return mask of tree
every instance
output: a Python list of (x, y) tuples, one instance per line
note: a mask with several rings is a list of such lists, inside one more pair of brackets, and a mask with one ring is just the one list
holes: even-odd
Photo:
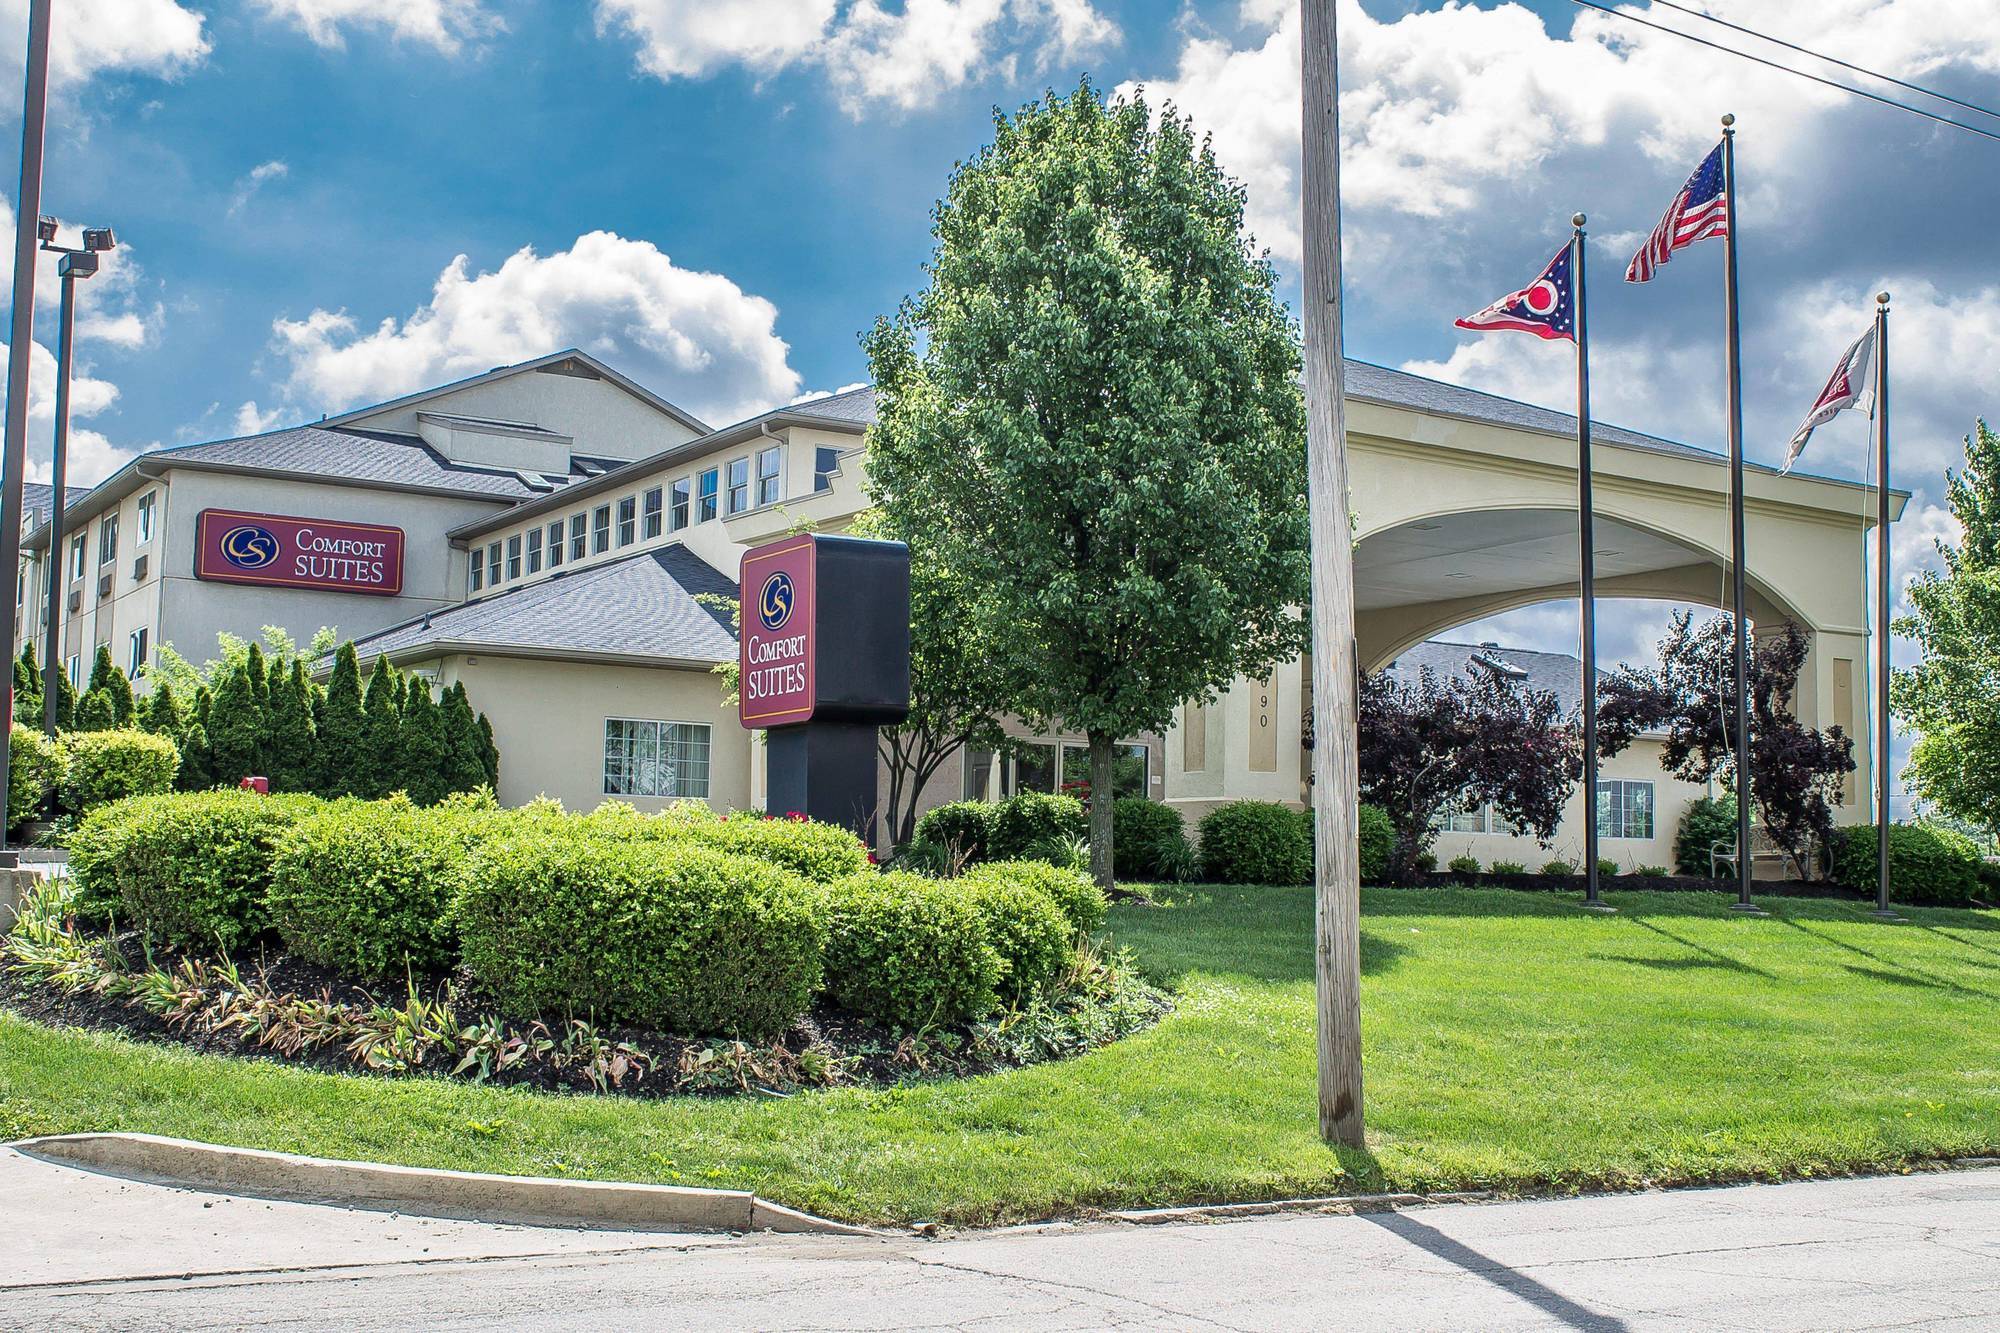
[(322, 771), (318, 788), (319, 794), (331, 797), (362, 794), (367, 786), (367, 762), (363, 747), (364, 707), (356, 649), (351, 641), (340, 646), (326, 692), (325, 721), (319, 732), (319, 749)]
[(25, 645), (14, 666), (14, 696), (13, 707), (15, 720), (22, 725), (39, 728), (43, 718), (44, 693), (42, 675), (37, 658), (37, 645), (31, 641)]
[(420, 805), (431, 805), (442, 799), (449, 789), (446, 785), (449, 756), (443, 711), (433, 699), (427, 681), (411, 674), (407, 679), (405, 704), (400, 726), (398, 767), (411, 800)]
[(1388, 813), (1396, 833), (1389, 874), (1396, 882), (1409, 883), (1445, 815), (1486, 804), (1546, 845), (1552, 838), (1582, 771), (1581, 743), (1554, 693), (1524, 689), (1487, 673), (1441, 677), (1426, 669), (1412, 682), (1383, 671), (1362, 679), (1359, 692), (1358, 747), (1360, 795)]
[(75, 731), (90, 732), (109, 730), (116, 726), (116, 713), (113, 697), (109, 690), (104, 688), (95, 688), (88, 691), (79, 702), (74, 715)]
[(364, 765), (355, 788), (356, 794), (371, 798), (379, 798), (404, 788), (405, 784), (400, 768), (399, 722), (396, 701), (399, 690), (396, 671), (385, 655), (379, 655), (371, 671), (363, 699), (361, 733), (359, 750)]
[[(136, 706), (129, 679), (123, 670), (114, 663), (108, 645), (100, 644), (97, 649), (86, 695), (102, 692), (109, 712), (111, 726), (122, 728), (133, 726), (136, 714)], [(106, 727), (79, 725), (78, 730), (102, 730)], [(103, 715), (99, 710), (93, 713), (93, 721)]]
[(1915, 666), (1892, 673), (1892, 703), (1896, 716), (1917, 735), (1905, 775), (1918, 794), (1937, 809), (1988, 830), (2000, 829), (2000, 695), (1993, 668), (2000, 659), (2000, 437), (1982, 420), (1965, 443), (1965, 468), (1947, 474), (1947, 500), (1961, 530), (1956, 542), (1936, 542), (1945, 570), (1922, 572), (1907, 585), (1911, 614), (1896, 621), (1895, 632), (1916, 642), (1922, 655)]
[[(990, 707), (1088, 736), (1094, 790), (1112, 789), (1114, 745), (1121, 737), (1165, 729), (1184, 700), (1212, 697), (1238, 675), (1259, 676), (1303, 649), (1308, 582), (1304, 420), (1297, 335), (1275, 293), (1275, 273), (1243, 234), (1244, 194), (1177, 115), (1154, 116), (1142, 97), (1116, 97), (1107, 107), (1089, 84), (995, 120), (995, 141), (956, 171), (935, 213), (930, 286), (865, 339), (878, 396), (878, 421), (870, 433), (870, 480), (890, 529), (951, 571), (958, 613), (993, 665)], [(1101, 884), (1112, 877), (1112, 801), (1092, 802), (1092, 867)]]
[(213, 698), (206, 730), (212, 776), (216, 783), (233, 787), (245, 776), (266, 775), (261, 765), (265, 735), (263, 709), (259, 706), (251, 676), (247, 669), (241, 666), (226, 670)]
[[(211, 692), (205, 684), (197, 684), (194, 689), (193, 702), (187, 711), (187, 727), (180, 740), (182, 763), (176, 778), (176, 788), (186, 791), (201, 791), (210, 789), (218, 784), (212, 747), (208, 738), (208, 728), (213, 716), (213, 701)], [(163, 688), (173, 688), (162, 683)]]
[(61, 671), (56, 674), (55, 683), (57, 698), (56, 723), (59, 731), (74, 730), (75, 714), (78, 703), (78, 695), (67, 671)]
[(454, 682), (446, 692), (443, 709), (446, 752), (445, 786), (448, 792), (471, 791), (490, 781), (485, 759), (485, 740), (462, 683)]
[(267, 714), (267, 770), (275, 789), (285, 791), (312, 791), (319, 771), (317, 744), (311, 713), (311, 696), (302, 661), (295, 657), (288, 663), (274, 664)]
[(497, 794), (499, 788), (500, 756), (492, 727), (487, 716), (482, 712), (477, 715), (477, 723), (480, 739), (480, 757), (486, 786)]
[(138, 725), (148, 732), (164, 736), (179, 744), (189, 724), (183, 705), (171, 685), (164, 681), (156, 683), (138, 706)]
[[(1620, 752), (1643, 732), (1665, 728), (1662, 768), (1693, 785), (1720, 780), (1733, 791), (1738, 789), (1734, 767), (1735, 722), (1733, 622), (1727, 614), (1695, 627), (1692, 612), (1677, 612), (1661, 642), (1658, 670), (1622, 666), (1600, 685), (1599, 750), (1606, 758)], [(1755, 636), (1749, 661), (1751, 801), (1771, 840), (1803, 870), (1832, 831), (1832, 808), (1845, 775), (1853, 771), (1852, 742), (1838, 726), (1819, 732), (1801, 723), (1792, 713), (1798, 678), (1811, 644), (1801, 628), (1788, 624), (1780, 632)]]

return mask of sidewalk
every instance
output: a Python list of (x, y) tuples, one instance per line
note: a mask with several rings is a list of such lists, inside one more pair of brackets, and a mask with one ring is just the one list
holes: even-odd
[(439, 1221), (229, 1198), (127, 1182), (0, 1153), (0, 1308), (23, 1327), (325, 1328), (492, 1327), (525, 1329), (672, 1328), (1022, 1328), (1685, 1329), (1974, 1328), (2000, 1326), (2000, 1169), (1506, 1204), (1438, 1206), (1359, 1216), (1284, 1215), (1230, 1223), (1058, 1227), (927, 1240), (580, 1232)]

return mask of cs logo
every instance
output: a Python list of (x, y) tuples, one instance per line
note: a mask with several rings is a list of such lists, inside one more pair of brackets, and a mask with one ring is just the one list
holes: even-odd
[(774, 631), (784, 628), (792, 615), (794, 603), (794, 588), (790, 576), (782, 571), (769, 576), (761, 587), (759, 599), (759, 619), (766, 630)]
[(261, 526), (245, 524), (233, 528), (223, 534), (220, 543), (220, 550), (225, 559), (235, 567), (246, 570), (260, 569), (273, 563), (279, 556), (279, 542), (274, 534)]

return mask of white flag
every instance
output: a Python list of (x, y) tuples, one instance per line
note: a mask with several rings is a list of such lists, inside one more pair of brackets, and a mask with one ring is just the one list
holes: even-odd
[(1869, 369), (1874, 351), (1875, 329), (1872, 324), (1869, 329), (1849, 346), (1801, 426), (1792, 438), (1783, 471), (1788, 473), (1796, 462), (1814, 429), (1830, 420), (1838, 413), (1849, 408), (1858, 408), (1873, 414), (1873, 391), (1869, 381)]

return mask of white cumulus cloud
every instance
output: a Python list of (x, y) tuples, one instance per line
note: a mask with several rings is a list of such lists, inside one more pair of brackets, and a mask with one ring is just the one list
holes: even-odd
[(682, 268), (650, 243), (599, 230), (581, 236), (569, 249), (542, 256), (524, 246), (494, 271), (472, 274), (467, 256), (458, 256), (440, 273), (429, 301), (404, 319), (387, 318), (365, 332), (347, 312), (316, 309), (302, 319), (274, 322), (275, 346), (290, 365), (284, 389), (290, 403), (328, 411), (388, 398), (572, 346), (602, 356), (666, 397), (713, 421), (736, 420), (790, 399), (800, 391), (801, 377), (789, 364), (789, 346), (776, 334), (777, 307), (721, 275)]
[[(50, 34), (50, 80), (58, 91), (74, 88), (99, 75), (133, 74), (173, 78), (199, 63), (211, 49), (202, 14), (172, 0), (69, 0), (56, 6)], [(28, 22), (29, 0), (0, 0), (0, 99), (16, 110), (20, 107)]]
[(360, 27), (384, 30), (396, 39), (427, 45), (447, 54), (457, 52), (464, 44), (503, 29), (504, 23), (480, 0), (256, 0), (263, 11), (299, 26), (315, 44), (335, 49), (344, 45), (346, 29)]
[(835, 14), (835, 0), (743, 0), (722, 5), (709, 0), (597, 0), (596, 19), (600, 33), (616, 33), (636, 40), (636, 59), (643, 70), (660, 79), (700, 76), (733, 62), (777, 69), (806, 55), (822, 37)]

